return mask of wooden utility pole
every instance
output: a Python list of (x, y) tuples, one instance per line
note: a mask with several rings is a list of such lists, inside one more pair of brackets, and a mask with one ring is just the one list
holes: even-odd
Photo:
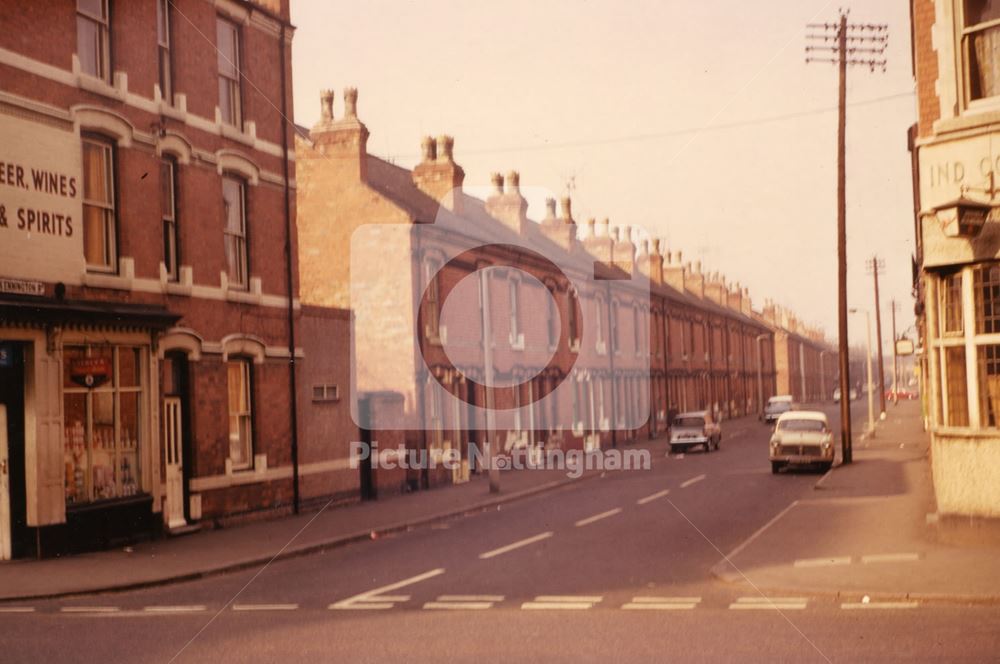
[[(849, 365), (847, 282), (846, 228), (846, 73), (848, 65), (866, 64), (873, 70), (879, 65), (884, 72), (886, 61), (883, 57), (888, 37), (888, 27), (884, 25), (853, 25), (847, 23), (847, 12), (842, 10), (838, 22), (806, 25), (812, 33), (807, 35), (806, 62), (828, 62), (838, 65), (839, 72), (838, 99), (837, 182), (838, 317), (840, 387), (841, 393), (840, 408), (842, 463), (852, 463), (852, 439), (849, 395), (851, 386)], [(823, 57), (815, 56), (817, 52), (832, 53)], [(869, 58), (864, 60), (861, 54), (869, 54)]]
[(879, 377), (880, 401), (880, 418), (885, 416), (886, 407), (885, 390), (885, 373), (883, 355), (883, 341), (880, 312), (879, 275), (885, 266), (884, 260), (880, 259), (876, 256), (872, 256), (867, 265), (868, 270), (872, 273), (874, 280), (874, 289), (876, 324), (877, 353)]

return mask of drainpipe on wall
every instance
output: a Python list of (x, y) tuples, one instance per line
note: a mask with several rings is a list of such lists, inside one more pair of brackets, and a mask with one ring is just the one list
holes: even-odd
[(288, 120), (285, 42), (286, 38), (286, 27), (282, 22), (279, 38), (280, 87), (281, 95), (282, 163), (284, 198), (286, 287), (288, 305), (287, 309), (290, 397), (291, 458), (293, 469), (293, 510), (296, 515), (300, 512), (300, 481), (297, 427), (297, 387), (295, 351), (294, 304), (291, 204), (290, 179), (288, 162), (289, 154), (288, 132), (285, 124)]

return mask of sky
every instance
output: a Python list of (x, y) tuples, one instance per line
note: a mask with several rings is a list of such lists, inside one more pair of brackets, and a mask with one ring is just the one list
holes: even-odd
[[(422, 135), (454, 135), (456, 160), (466, 171), (466, 185), (488, 185), (491, 172), (520, 171), (522, 187), (546, 187), (559, 197), (571, 187), (576, 221), (608, 217), (613, 225), (641, 227), (651, 236), (665, 238), (670, 249), (749, 288), (756, 309), (771, 298), (836, 339), (837, 318), (836, 215), (837, 68), (831, 64), (805, 62), (806, 24), (837, 21), (840, 4), (828, 0), (701, 1), (507, 0), (500, 2), (373, 0), (362, 2), (292, 0), (295, 122), (310, 127), (319, 118), (319, 90), (336, 90), (335, 115), (342, 113), (342, 88), (359, 88), (358, 115), (370, 131), (368, 151), (408, 168), (418, 162)], [(847, 158), (848, 306), (873, 310), (872, 279), (864, 267), (871, 255), (882, 257), (883, 339), (890, 339), (889, 300), (901, 303), (897, 325), (901, 333), (913, 324), (909, 261), (914, 248), (911, 173), (905, 133), (916, 117), (907, 2), (859, 0), (850, 5), (850, 22), (889, 24), (887, 71), (852, 66), (848, 73)], [(851, 318), (851, 344), (864, 344), (864, 316)], [(530, 200), (529, 216), (544, 217), (543, 200)]]

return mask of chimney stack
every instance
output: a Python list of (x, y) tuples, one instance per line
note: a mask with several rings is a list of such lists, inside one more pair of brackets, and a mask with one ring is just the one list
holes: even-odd
[(568, 195), (561, 198), (562, 212), (561, 217), (556, 216), (556, 200), (552, 198), (546, 198), (546, 216), (541, 225), (542, 231), (547, 237), (567, 251), (572, 252), (578, 243), (576, 222), (572, 219), (571, 200)]
[(423, 161), (412, 170), (412, 180), (419, 189), (439, 202), (445, 208), (460, 215), (462, 188), (465, 175), (464, 170), (453, 161), (454, 140), (451, 136), (441, 135), (436, 140), (426, 136), (422, 141)]
[(352, 171), (363, 182), (367, 177), (367, 140), (369, 133), (366, 127), (357, 117), (357, 89), (348, 87), (344, 91), (345, 107), (345, 116), (341, 119), (336, 121), (333, 111), (334, 94), (332, 90), (324, 90), (320, 92), (321, 110), (321, 117), (310, 131), (311, 148), (329, 159), (335, 168), (343, 168)]
[(519, 173), (515, 171), (509, 171), (506, 180), (506, 188), (504, 188), (505, 180), (503, 176), (495, 172), (492, 177), (494, 192), (486, 201), (486, 211), (509, 228), (520, 234), (524, 232), (524, 225), (527, 221), (527, 202), (521, 194), (519, 188)]

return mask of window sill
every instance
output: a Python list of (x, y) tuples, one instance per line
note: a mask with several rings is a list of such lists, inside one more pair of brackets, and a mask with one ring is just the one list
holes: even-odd
[(993, 125), (1000, 123), (1000, 97), (995, 97), (983, 100), (975, 100), (956, 117), (944, 118), (934, 122), (933, 129), (935, 134), (946, 134), (973, 129), (991, 129)]

